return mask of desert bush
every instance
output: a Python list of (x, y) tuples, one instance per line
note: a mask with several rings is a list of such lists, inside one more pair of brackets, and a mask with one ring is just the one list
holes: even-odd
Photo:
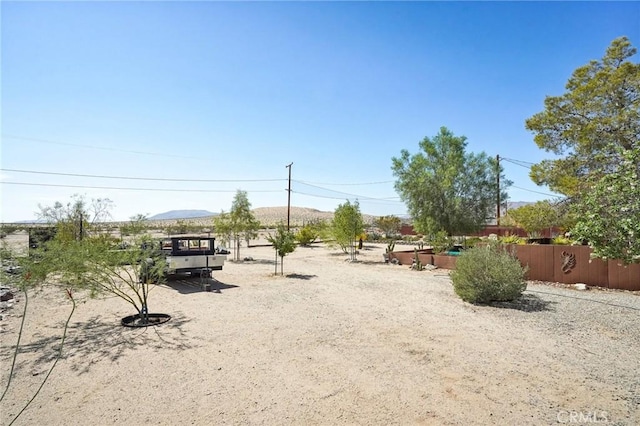
[(382, 234), (378, 233), (374, 231), (375, 232), (371, 232), (367, 235), (369, 235), (369, 239), (374, 242), (378, 242), (382, 240), (383, 238)]
[(571, 245), (572, 243), (571, 239), (568, 238), (564, 236), (557, 236), (552, 239), (552, 244), (559, 245)]
[(305, 224), (302, 228), (301, 227), (295, 235), (295, 239), (297, 240), (299, 244), (303, 246), (307, 246), (313, 243), (319, 238), (320, 234), (317, 228), (312, 224)]
[(469, 238), (465, 238), (463, 242), (463, 246), (465, 249), (474, 247), (483, 241), (482, 238), (478, 237), (467, 237)]
[(17, 225), (9, 224), (0, 224), (0, 238), (4, 238), (8, 235), (12, 234), (17, 231), (21, 229), (21, 227)]
[(449, 249), (453, 247), (453, 240), (447, 235), (445, 231), (439, 231), (428, 240), (433, 249), (436, 254), (448, 251)]
[(492, 244), (482, 247), (477, 247), (467, 250), (458, 258), (455, 270), (450, 273), (455, 293), (463, 300), (475, 304), (487, 303), (493, 301), (508, 301), (518, 299), (526, 288), (526, 283), (524, 279), (526, 268), (522, 267), (518, 259), (497, 244)]
[(523, 238), (517, 235), (509, 234), (506, 235), (499, 238), (499, 240), (504, 244), (518, 244), (523, 245), (521, 244), (526, 244), (526, 239)]

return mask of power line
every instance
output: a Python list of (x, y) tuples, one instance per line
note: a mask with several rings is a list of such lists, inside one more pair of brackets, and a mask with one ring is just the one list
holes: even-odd
[(142, 155), (160, 156), (176, 158), (201, 160), (201, 158), (192, 156), (186, 156), (174, 154), (161, 153), (145, 151), (130, 150), (108, 147), (95, 146), (54, 141), (43, 139), (26, 137), (4, 134), (3, 133), (2, 138), (21, 140), (33, 142), (66, 146), (85, 148), (109, 151), (115, 152), (119, 152)]
[(535, 163), (530, 163), (518, 160), (514, 160), (502, 157), (500, 157), (500, 159), (506, 161), (524, 168), (531, 169), (531, 166), (526, 165), (520, 163), (524, 163), (533, 165)]
[[(38, 183), (13, 182), (0, 181), (0, 184), (5, 185), (41, 186), (46, 187), (59, 187), (70, 188), (93, 189), (121, 190), (142, 191), (173, 192), (190, 192), (213, 193), (234, 193), (238, 191), (234, 190), (218, 190), (196, 189), (178, 189), (156, 188), (144, 188), (122, 187), (95, 186), (79, 185), (54, 184)], [(254, 193), (258, 192), (263, 193), (270, 193), (281, 192), (278, 190), (250, 190), (245, 192)]]
[(561, 195), (557, 194), (553, 194), (537, 191), (524, 188), (513, 185), (510, 186), (513, 188), (514, 188), (530, 192), (559, 198), (564, 197)]
[(394, 181), (380, 181), (374, 182), (352, 183), (328, 183), (316, 182), (298, 181), (298, 182), (310, 185), (317, 185), (340, 186), (360, 186), (369, 185), (386, 184), (396, 182)]
[[(293, 193), (319, 198), (330, 199), (340, 200), (344, 200), (346, 198), (344, 197), (340, 197), (326, 196), (308, 193), (292, 190)], [(372, 203), (370, 202), (389, 203), (401, 203), (401, 201), (380, 199), (375, 199), (371, 198), (373, 199), (366, 199), (362, 200), (363, 202)], [(357, 198), (360, 200), (360, 198), (356, 197)]]
[(338, 191), (307, 183), (300, 181), (294, 180), (294, 182), (295, 182), (312, 187), (339, 194), (341, 194), (360, 199), (381, 200), (385, 201), (390, 199), (393, 198), (398, 198), (400, 197), (395, 197), (379, 198), (371, 197), (355, 194)]
[(109, 179), (132, 180), (155, 181), (180, 182), (258, 182), (267, 182), (284, 181), (287, 179), (193, 179), (171, 178), (161, 178), (139, 177), (118, 176), (102, 175), (79, 174), (71, 173), (52, 172), (28, 170), (10, 169), (0, 168), (1, 171), (36, 174), (77, 177)]

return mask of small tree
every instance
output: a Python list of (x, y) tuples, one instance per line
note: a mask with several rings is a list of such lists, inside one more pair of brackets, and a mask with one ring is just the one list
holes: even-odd
[(278, 256), (281, 260), (281, 275), (283, 275), (283, 260), (286, 255), (293, 252), (296, 247), (294, 234), (287, 230), (284, 224), (280, 223), (277, 227), (275, 234), (267, 236), (267, 240), (272, 244), (276, 252), (275, 265), (275, 269), (274, 274), (277, 274)]
[(213, 223), (214, 231), (220, 242), (224, 245), (228, 247), (231, 243), (233, 233), (231, 227), (231, 219), (229, 214), (223, 211), (221, 213), (213, 218)]
[(517, 225), (523, 229), (531, 236), (539, 233), (545, 229), (551, 228), (560, 224), (560, 213), (557, 207), (547, 200), (543, 201), (539, 201), (534, 204), (524, 205), (508, 212), (509, 217), (513, 219)]
[(378, 217), (375, 221), (374, 225), (384, 232), (386, 238), (395, 238), (399, 234), (402, 222), (400, 218), (396, 216), (392, 215)]
[(240, 259), (240, 249), (242, 240), (249, 242), (249, 240), (257, 237), (257, 232), (260, 228), (260, 224), (256, 219), (251, 210), (251, 204), (248, 199), (246, 191), (238, 190), (234, 198), (229, 216), (229, 221), (228, 225), (234, 240), (235, 261)]
[(336, 242), (344, 252), (349, 254), (351, 260), (356, 260), (355, 242), (358, 237), (364, 230), (364, 222), (360, 211), (359, 204), (357, 200), (352, 204), (347, 200), (344, 204), (340, 204), (335, 210), (331, 228), (332, 235)]
[[(59, 230), (53, 239), (44, 243), (35, 252), (33, 256), (24, 260), (23, 269), (32, 277), (30, 284), (39, 284), (48, 283), (64, 287), (68, 293), (79, 290), (88, 290), (92, 296), (103, 293), (111, 294), (121, 298), (132, 305), (139, 315), (142, 323), (148, 323), (148, 299), (151, 282), (161, 282), (164, 277), (164, 262), (153, 262), (158, 251), (148, 235), (141, 234), (137, 235), (128, 249), (120, 251), (117, 243), (110, 235), (98, 233), (99, 226), (95, 225), (95, 217), (109, 217), (107, 209), (99, 209), (99, 215), (91, 214), (96, 210), (89, 210), (84, 200), (76, 198), (66, 207), (57, 202), (53, 207), (41, 208), (42, 212), (41, 217), (56, 219), (55, 225)], [(80, 224), (80, 220), (88, 222)]]
[(111, 218), (111, 209), (114, 203), (110, 200), (105, 198), (88, 201), (82, 195), (74, 194), (66, 205), (56, 201), (53, 206), (39, 206), (40, 210), (36, 215), (39, 219), (44, 221), (49, 224), (54, 224), (57, 228), (57, 238), (64, 240), (81, 240), (89, 229), (96, 231), (100, 224)]
[(148, 299), (153, 283), (161, 283), (164, 278), (164, 263), (156, 260), (158, 250), (147, 235), (137, 235), (129, 249), (119, 250), (112, 240), (102, 235), (88, 237), (80, 241), (65, 241), (57, 236), (45, 245), (27, 267), (36, 282), (42, 283), (49, 282), (73, 291), (88, 290), (91, 296), (105, 293), (117, 296), (133, 306), (143, 324), (148, 323), (149, 304)]
[(321, 235), (325, 227), (325, 222), (320, 220), (315, 221), (311, 221), (304, 224), (298, 231), (295, 235), (295, 237), (299, 244), (303, 246), (308, 246), (316, 241)]
[(147, 215), (139, 214), (130, 217), (129, 223), (124, 224), (120, 226), (120, 232), (122, 236), (139, 235), (147, 231), (149, 227), (149, 223)]

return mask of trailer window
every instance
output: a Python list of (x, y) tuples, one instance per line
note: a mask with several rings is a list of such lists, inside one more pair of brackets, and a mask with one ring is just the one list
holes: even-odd
[(195, 251), (210, 250), (210, 240), (188, 239), (190, 240), (184, 239), (186, 240), (178, 240), (178, 244), (177, 246), (179, 251)]

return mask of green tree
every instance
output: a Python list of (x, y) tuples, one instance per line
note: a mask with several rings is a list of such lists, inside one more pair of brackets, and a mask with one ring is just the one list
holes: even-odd
[(120, 231), (121, 235), (125, 236), (134, 235), (139, 235), (146, 232), (149, 228), (149, 223), (148, 216), (143, 214), (138, 214), (130, 217), (130, 221), (120, 226)]
[(286, 255), (293, 252), (296, 247), (294, 234), (288, 230), (284, 224), (280, 223), (277, 227), (275, 234), (267, 236), (267, 240), (272, 244), (276, 252), (275, 269), (275, 274), (277, 274), (277, 266), (278, 262), (276, 258), (280, 257), (281, 275), (283, 275), (283, 260)]
[(508, 216), (514, 220), (516, 224), (527, 232), (531, 236), (532, 236), (544, 230), (561, 224), (560, 213), (559, 209), (548, 200), (544, 200), (531, 204), (522, 206), (508, 212)]
[(574, 71), (566, 86), (567, 92), (560, 96), (550, 96), (545, 99), (545, 110), (528, 119), (525, 126), (535, 134), (534, 139), (539, 147), (562, 157), (556, 160), (546, 160), (532, 167), (531, 177), (537, 184), (547, 184), (551, 189), (569, 196), (575, 219), (574, 235), (587, 240), (594, 250), (594, 256), (606, 258), (617, 257), (627, 263), (638, 261), (638, 230), (640, 223), (637, 204), (639, 197), (637, 182), (640, 166), (640, 65), (629, 60), (637, 51), (624, 36), (613, 41), (600, 61), (592, 61)]
[(606, 175), (600, 179), (592, 179), (587, 190), (576, 207), (578, 222), (574, 228), (572, 237), (587, 241), (592, 248), (594, 256), (605, 259), (618, 259), (626, 264), (640, 262), (640, 150), (627, 150), (617, 171)]
[(591, 184), (587, 177), (604, 175), (617, 170), (626, 151), (640, 149), (640, 65), (628, 60), (637, 52), (625, 36), (613, 41), (600, 61), (593, 60), (574, 71), (566, 86), (567, 92), (559, 96), (547, 96), (544, 101), (545, 109), (526, 120), (526, 128), (534, 133), (534, 141), (541, 149), (563, 157), (555, 160), (545, 160), (531, 168), (531, 179), (539, 185), (547, 185), (554, 191), (572, 197), (584, 194)]
[(432, 139), (425, 137), (419, 145), (422, 152), (412, 155), (406, 150), (402, 150), (400, 157), (392, 158), (392, 170), (396, 177), (395, 188), (411, 214), (417, 231), (424, 234), (434, 234), (442, 230), (449, 235), (472, 233), (483, 227), (491, 217), (495, 217), (497, 192), (497, 174), (500, 173), (501, 191), (501, 201), (506, 204), (507, 196), (506, 189), (511, 183), (504, 178), (503, 171), (495, 159), (489, 157), (484, 153), (476, 154), (464, 152), (467, 145), (465, 136), (456, 136), (445, 127), (441, 127), (440, 132)]
[(402, 223), (400, 218), (396, 216), (392, 215), (377, 217), (373, 224), (384, 232), (386, 238), (394, 238), (399, 234)]
[(110, 200), (105, 198), (87, 201), (83, 195), (74, 194), (66, 205), (56, 201), (53, 206), (39, 206), (40, 210), (36, 216), (47, 223), (56, 225), (57, 231), (57, 238), (64, 240), (81, 240), (88, 232), (97, 231), (105, 221), (111, 218), (111, 209), (114, 203)]
[[(103, 202), (88, 204), (74, 197), (72, 202), (65, 206), (58, 202), (51, 207), (41, 207), (40, 217), (51, 219), (59, 230), (53, 239), (44, 243), (31, 258), (24, 258), (23, 269), (31, 276), (30, 284), (50, 283), (65, 288), (68, 294), (80, 290), (88, 290), (92, 296), (106, 293), (119, 297), (134, 307), (143, 322), (148, 322), (148, 297), (152, 282), (160, 282), (164, 277), (164, 265), (162, 261), (153, 262), (158, 250), (147, 234), (139, 234), (135, 236), (130, 247), (125, 250), (118, 249), (118, 240), (105, 233), (100, 233), (96, 218), (110, 217), (109, 210)], [(89, 222), (80, 226), (80, 220)]]
[(229, 213), (222, 213), (214, 218), (214, 225), (216, 233), (228, 239), (229, 243), (233, 239), (234, 251), (234, 260), (240, 260), (240, 248), (243, 240), (245, 240), (248, 246), (250, 240), (257, 237), (260, 224), (251, 210), (251, 204), (248, 199), (247, 192), (238, 190), (233, 200), (231, 209)]
[(334, 217), (331, 224), (331, 233), (334, 240), (341, 248), (344, 252), (349, 254), (352, 261), (357, 260), (355, 245), (357, 239), (364, 229), (364, 221), (361, 214), (358, 200), (353, 203), (347, 200), (344, 204), (340, 204), (336, 209), (334, 213)]
[(229, 213), (222, 211), (221, 213), (213, 218), (213, 223), (214, 231), (218, 239), (221, 244), (227, 247), (231, 244), (232, 236), (233, 235), (232, 230), (231, 219)]
[(313, 220), (306, 223), (296, 232), (295, 237), (299, 244), (303, 246), (308, 246), (310, 245), (319, 239), (325, 227), (325, 222), (320, 220)]

